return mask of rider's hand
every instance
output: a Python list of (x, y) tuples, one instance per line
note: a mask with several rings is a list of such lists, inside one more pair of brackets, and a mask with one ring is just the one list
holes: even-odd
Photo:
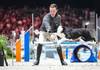
[(34, 32), (37, 36), (39, 34), (39, 30), (36, 29)]
[(51, 34), (50, 39), (52, 40), (54, 40), (58, 37), (54, 34)]
[(63, 30), (62, 26), (59, 26), (57, 30), (57, 33), (61, 33)]

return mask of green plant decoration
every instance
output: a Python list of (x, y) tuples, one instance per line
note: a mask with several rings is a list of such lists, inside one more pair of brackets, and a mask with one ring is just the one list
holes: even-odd
[(8, 38), (6, 36), (2, 35), (0, 35), (0, 49), (1, 51), (2, 47), (5, 49), (8, 43)]

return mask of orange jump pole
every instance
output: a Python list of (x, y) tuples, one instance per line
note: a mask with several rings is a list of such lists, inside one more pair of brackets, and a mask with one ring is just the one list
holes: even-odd
[(21, 62), (21, 42), (20, 38), (17, 42), (16, 40), (16, 62)]

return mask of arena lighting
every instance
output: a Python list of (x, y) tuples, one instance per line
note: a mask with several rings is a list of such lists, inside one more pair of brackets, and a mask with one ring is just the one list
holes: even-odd
[(85, 24), (85, 25), (89, 25), (90, 23), (88, 20)]
[(87, 27), (90, 23), (88, 20), (85, 24), (85, 28), (87, 28)]

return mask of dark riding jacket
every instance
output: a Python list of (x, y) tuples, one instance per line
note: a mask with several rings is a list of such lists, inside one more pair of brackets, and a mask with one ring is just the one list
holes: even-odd
[(52, 33), (57, 32), (57, 28), (61, 25), (61, 16), (58, 14), (57, 13), (55, 17), (52, 17), (49, 12), (48, 14), (44, 16), (41, 27), (40, 26), (40, 31), (51, 32)]

